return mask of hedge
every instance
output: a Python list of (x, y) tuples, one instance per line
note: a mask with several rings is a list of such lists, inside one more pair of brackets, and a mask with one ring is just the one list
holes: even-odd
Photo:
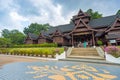
[(30, 56), (41, 56), (41, 58), (44, 54), (47, 58), (49, 54), (50, 55), (53, 57), (54, 57), (56, 53), (61, 54), (64, 50), (64, 48), (0, 48), (0, 53), (3, 54), (17, 55), (22, 55), (27, 56), (25, 55)]
[(25, 48), (38, 47), (57, 47), (59, 46), (55, 43), (44, 43), (42, 44), (26, 44), (20, 45), (16, 45), (10, 46), (13, 48)]

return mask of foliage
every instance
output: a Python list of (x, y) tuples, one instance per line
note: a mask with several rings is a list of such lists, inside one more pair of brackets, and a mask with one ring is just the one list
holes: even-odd
[(16, 48), (25, 48), (38, 47), (55, 47), (59, 46), (55, 43), (44, 43), (42, 44), (30, 44), (18, 45), (11, 46), (11, 47)]
[(104, 43), (100, 40), (97, 40), (97, 44), (100, 46)]
[(97, 11), (94, 12), (92, 9), (89, 9), (85, 12), (91, 16), (91, 19), (95, 19), (103, 17), (102, 16), (102, 14), (101, 14)]
[(0, 38), (0, 47), (9, 47), (11, 43), (11, 40), (6, 38)]
[(49, 29), (50, 27), (50, 25), (48, 24), (40, 24), (36, 23), (32, 23), (27, 27), (29, 28), (25, 27), (23, 32), (27, 35), (29, 33), (37, 34), (38, 35), (41, 31), (45, 31)]
[(49, 54), (50, 55), (53, 56), (54, 55), (55, 57), (56, 51), (55, 53), (56, 49), (60, 51), (58, 51), (60, 55), (64, 50), (64, 48), (0, 48), (0, 53), (3, 54), (8, 54), (8, 53), (12, 55), (22, 55), (35, 56), (46, 55), (47, 58)]
[(118, 48), (115, 46), (109, 46), (105, 48), (105, 52), (107, 52), (109, 54), (113, 55), (115, 57), (120, 57), (120, 52), (119, 48)]
[(24, 42), (25, 35), (17, 30), (13, 30), (9, 31), (8, 29), (4, 29), (3, 31), (2, 29), (2, 35), (5, 39), (6, 38), (10, 40), (12, 44), (23, 44)]
[(2, 29), (2, 36), (5, 38), (10, 38), (10, 31), (8, 29), (4, 29), (3, 31)]
[(116, 14), (120, 14), (120, 10), (118, 10)]

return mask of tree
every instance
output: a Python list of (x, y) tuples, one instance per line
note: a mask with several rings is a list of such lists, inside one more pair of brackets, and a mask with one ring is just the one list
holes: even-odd
[(45, 31), (49, 29), (50, 27), (50, 25), (48, 24), (41, 24), (35, 23), (31, 23), (28, 27), (28, 28), (25, 27), (23, 31), (25, 34), (32, 33), (37, 34), (37, 35), (42, 31), (44, 30)]
[(118, 10), (116, 14), (120, 14), (120, 10)]
[(17, 30), (13, 30), (9, 31), (8, 29), (4, 29), (3, 31), (2, 29), (2, 36), (7, 39), (10, 39), (12, 44), (23, 44), (24, 43), (25, 35), (19, 31)]
[(92, 9), (89, 9), (85, 12), (91, 16), (91, 19), (95, 19), (103, 17), (102, 16), (102, 14), (101, 14), (97, 11), (94, 12)]
[(24, 43), (25, 35), (17, 30), (12, 30), (10, 34), (10, 38), (13, 44), (23, 44)]
[(2, 36), (5, 38), (9, 38), (10, 31), (8, 29), (4, 29), (3, 31), (2, 29)]
[(0, 47), (7, 47), (11, 44), (11, 40), (6, 38), (0, 38)]

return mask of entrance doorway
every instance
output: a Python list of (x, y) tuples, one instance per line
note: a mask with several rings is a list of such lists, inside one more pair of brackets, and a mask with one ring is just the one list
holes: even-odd
[(92, 46), (92, 35), (90, 34), (86, 34), (88, 35), (74, 35), (73, 38), (73, 42), (75, 47), (83, 47), (83, 44), (85, 41), (87, 46)]

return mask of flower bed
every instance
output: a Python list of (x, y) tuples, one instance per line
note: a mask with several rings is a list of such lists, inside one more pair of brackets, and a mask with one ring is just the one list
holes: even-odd
[(47, 58), (49, 54), (51, 57), (55, 57), (56, 54), (60, 54), (64, 52), (64, 48), (0, 48), (0, 53), (3, 54), (17, 55), (31, 56), (41, 56), (41, 58), (44, 54)]
[(120, 63), (120, 48), (118, 48), (115, 46), (109, 46), (105, 48), (105, 52), (106, 60), (112, 62), (116, 63)]
[(117, 58), (120, 57), (120, 48), (118, 48), (115, 46), (109, 46), (105, 48), (105, 52), (107, 52), (107, 53), (112, 55), (113, 56)]

